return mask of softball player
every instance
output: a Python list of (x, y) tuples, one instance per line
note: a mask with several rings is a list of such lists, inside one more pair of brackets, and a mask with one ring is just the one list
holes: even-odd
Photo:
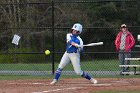
[(83, 47), (79, 47), (84, 44), (83, 43), (83, 42), (79, 35), (81, 34), (82, 30), (82, 25), (78, 23), (77, 23), (73, 25), (72, 29), (72, 33), (67, 34), (66, 38), (67, 40), (67, 44), (65, 53), (64, 53), (59, 65), (58, 66), (57, 70), (55, 72), (55, 76), (53, 80), (50, 84), (53, 85), (57, 83), (63, 69), (67, 64), (71, 62), (73, 66), (74, 70), (77, 75), (81, 75), (80, 76), (89, 80), (93, 83), (96, 84), (97, 82), (97, 80), (92, 78), (91, 77), (90, 75), (81, 70), (80, 63), (80, 52), (84, 51), (83, 50)]

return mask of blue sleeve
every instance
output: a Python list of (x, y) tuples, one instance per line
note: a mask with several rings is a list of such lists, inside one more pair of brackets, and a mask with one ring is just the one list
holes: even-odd
[(73, 41), (71, 40), (69, 41), (70, 45)]

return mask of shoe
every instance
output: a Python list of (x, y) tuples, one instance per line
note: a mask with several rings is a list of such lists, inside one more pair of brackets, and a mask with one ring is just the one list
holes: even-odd
[(92, 78), (91, 77), (90, 81), (95, 84), (97, 84), (97, 80)]
[(51, 85), (55, 85), (57, 82), (57, 80), (55, 79), (49, 84)]

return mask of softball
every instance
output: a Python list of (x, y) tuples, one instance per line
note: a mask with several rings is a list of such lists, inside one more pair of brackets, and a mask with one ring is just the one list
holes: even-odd
[(45, 52), (46, 55), (49, 55), (50, 53), (49, 49), (48, 51), (47, 49)]

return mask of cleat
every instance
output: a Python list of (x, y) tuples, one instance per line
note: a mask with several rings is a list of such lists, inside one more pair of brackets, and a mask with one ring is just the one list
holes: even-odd
[(57, 80), (55, 79), (49, 84), (51, 85), (55, 85), (57, 82)]
[(97, 80), (92, 78), (91, 77), (90, 81), (95, 84), (97, 84)]

